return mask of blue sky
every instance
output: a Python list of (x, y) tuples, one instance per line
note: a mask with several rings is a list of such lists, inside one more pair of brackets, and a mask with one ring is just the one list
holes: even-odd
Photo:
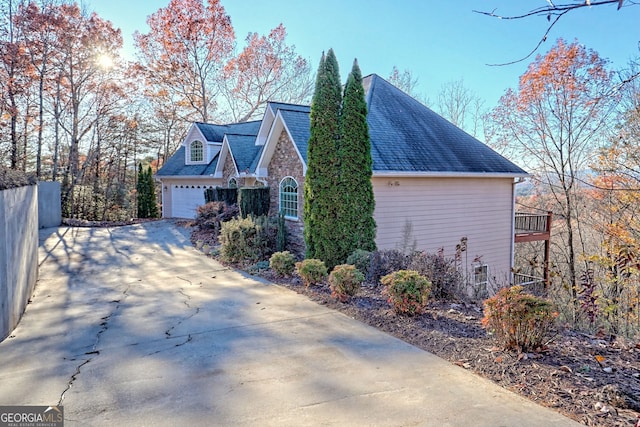
[[(244, 39), (249, 31), (264, 34), (282, 22), (288, 31), (288, 43), (295, 45), (299, 54), (310, 60), (314, 71), (323, 50), (334, 48), (344, 81), (353, 61), (357, 57), (363, 74), (375, 73), (387, 78), (395, 64), (400, 70), (409, 69), (419, 80), (417, 92), (425, 95), (434, 102), (441, 87), (446, 82), (463, 79), (466, 86), (485, 100), (487, 107), (493, 107), (507, 88), (517, 87), (518, 79), (533, 58), (514, 65), (493, 67), (486, 64), (508, 62), (525, 56), (535, 45), (546, 30), (547, 19), (539, 17), (510, 21), (497, 19), (474, 13), (473, 9), (506, 14), (518, 14), (547, 4), (546, 0), (515, 1), (511, 0), (271, 0), (222, 0), (222, 4), (231, 17), (239, 47), (244, 46)], [(640, 57), (640, 6), (626, 7), (619, 11), (613, 5), (580, 9), (567, 15), (560, 20), (539, 52), (544, 54), (560, 36), (569, 41), (577, 40), (610, 60), (613, 68), (624, 68), (630, 59)], [(86, 0), (85, 5), (122, 30), (125, 43), (125, 56), (133, 56), (132, 32), (147, 32), (146, 18), (161, 7), (166, 7), (168, 0)]]

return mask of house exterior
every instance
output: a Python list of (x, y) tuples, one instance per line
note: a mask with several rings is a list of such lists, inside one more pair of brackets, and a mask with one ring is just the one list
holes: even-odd
[[(527, 176), (526, 172), (375, 74), (363, 78), (366, 96), (373, 165), (372, 181), (376, 205), (374, 215), (377, 225), (376, 243), (380, 249), (390, 249), (415, 242), (417, 249), (433, 253), (443, 249), (446, 256), (453, 256), (462, 239), (465, 248), (460, 261), (471, 279), (485, 286), (489, 282), (510, 283), (514, 249), (515, 185), (518, 179)], [(204, 203), (204, 187), (265, 185), (271, 188), (271, 213), (284, 212), (290, 235), (300, 253), (305, 252), (302, 238), (303, 188), (307, 165), (307, 145), (310, 133), (309, 106), (270, 102), (261, 121), (228, 125), (194, 124), (180, 148), (156, 175), (162, 183), (163, 217), (194, 217), (196, 206)], [(411, 242), (406, 242), (409, 229)]]

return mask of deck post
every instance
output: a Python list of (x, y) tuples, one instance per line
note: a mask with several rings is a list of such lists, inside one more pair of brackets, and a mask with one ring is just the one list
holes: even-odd
[(546, 232), (547, 232), (549, 237), (544, 241), (545, 248), (544, 249), (544, 270), (545, 294), (550, 284), (550, 273), (549, 275), (550, 269), (549, 265), (550, 257), (550, 245), (551, 241), (550, 236), (552, 216), (552, 211), (548, 211), (547, 214)]

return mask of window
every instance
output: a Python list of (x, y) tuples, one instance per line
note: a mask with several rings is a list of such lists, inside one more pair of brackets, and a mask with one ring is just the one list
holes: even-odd
[(193, 141), (190, 145), (190, 161), (193, 162), (199, 162), (203, 161), (204, 157), (203, 156), (203, 143), (200, 141)]
[(298, 183), (291, 177), (286, 177), (281, 181), (279, 189), (279, 209), (283, 214), (287, 218), (297, 219), (298, 215)]
[(486, 286), (488, 282), (488, 267), (489, 266), (485, 265), (474, 266), (474, 284), (477, 285), (482, 285)]
[(236, 178), (232, 177), (228, 179), (228, 188), (236, 188), (238, 187)]

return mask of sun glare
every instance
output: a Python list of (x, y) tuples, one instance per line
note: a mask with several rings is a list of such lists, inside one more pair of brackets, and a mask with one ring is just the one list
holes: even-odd
[(111, 69), (114, 65), (114, 63), (113, 58), (109, 55), (105, 53), (102, 53), (98, 55), (96, 60), (98, 65), (102, 68), (102, 69), (107, 70)]

